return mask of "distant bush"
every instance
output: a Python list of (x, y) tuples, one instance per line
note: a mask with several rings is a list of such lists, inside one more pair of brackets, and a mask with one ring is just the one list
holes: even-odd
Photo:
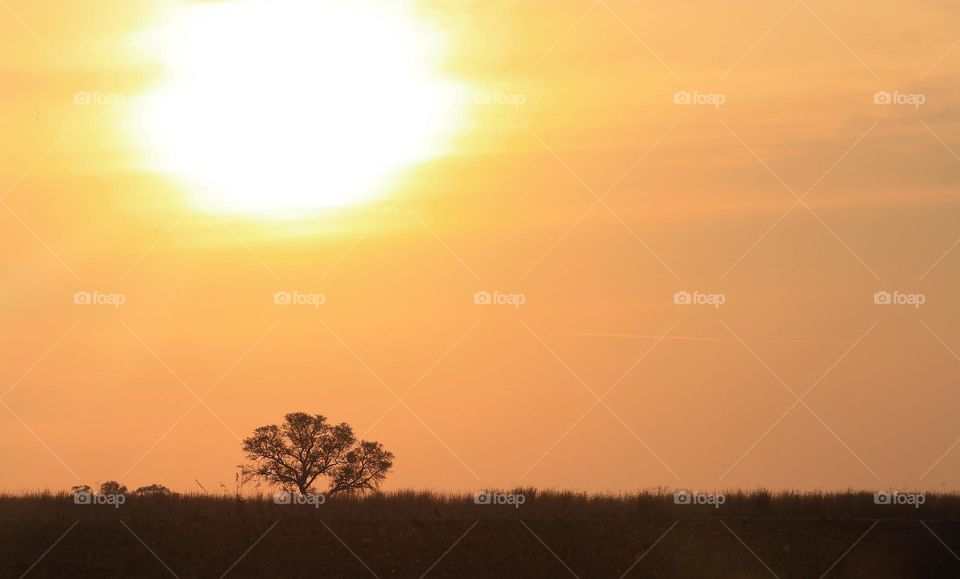
[(105, 482), (100, 485), (99, 494), (106, 495), (127, 494), (128, 490), (126, 486), (116, 481), (111, 480)]
[(140, 487), (135, 490), (133, 494), (137, 496), (169, 496), (173, 494), (172, 491), (163, 485), (157, 484), (151, 484), (151, 485)]

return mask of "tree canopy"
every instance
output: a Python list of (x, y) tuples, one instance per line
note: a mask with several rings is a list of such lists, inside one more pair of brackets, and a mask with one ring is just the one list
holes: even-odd
[(296, 412), (285, 415), (283, 423), (258, 427), (242, 444), (250, 464), (244, 466), (244, 473), (289, 490), (298, 489), (303, 495), (313, 491), (313, 486), (320, 477), (328, 478), (329, 484), (326, 494), (359, 493), (377, 490), (393, 465), (394, 455), (377, 442), (358, 440), (347, 423), (330, 424), (325, 416)]

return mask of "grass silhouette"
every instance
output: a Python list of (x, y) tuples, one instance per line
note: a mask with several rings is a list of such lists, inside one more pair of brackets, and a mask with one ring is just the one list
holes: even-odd
[(164, 496), (129, 496), (121, 507), (74, 504), (73, 495), (65, 493), (0, 495), (0, 556), (3, 577), (18, 577), (29, 569), (29, 577), (222, 577), (422, 577), (564, 577), (768, 577), (952, 577), (960, 577), (960, 493), (927, 493), (921, 506), (875, 504), (873, 492), (728, 492), (721, 506), (675, 504), (673, 491), (658, 489), (631, 494), (593, 494), (523, 488), (498, 492), (525, 495), (523, 505), (476, 504), (473, 495), (410, 491), (330, 498), (318, 506), (275, 504), (271, 495), (236, 496), (200, 494)]

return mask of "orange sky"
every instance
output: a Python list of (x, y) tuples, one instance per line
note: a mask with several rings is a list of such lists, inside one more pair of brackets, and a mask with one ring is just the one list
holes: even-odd
[[(0, 372), (0, 490), (55, 489), (116, 478), (134, 487), (156, 482), (182, 491), (229, 482), (242, 458), (238, 438), (294, 409), (324, 414), (382, 442), (398, 456), (387, 486), (451, 489), (517, 485), (622, 490), (653, 486), (814, 488), (885, 487), (957, 488), (960, 483), (960, 246), (960, 111), (958, 6), (944, 2), (763, 2), (498, 1), (426, 0), (417, 4), (417, 19), (444, 38), (437, 75), (465, 89), (456, 135), (430, 159), (407, 167), (379, 200), (290, 221), (198, 211), (184, 182), (150, 167), (157, 154), (144, 145), (137, 103), (164, 84), (164, 47), (155, 30), (194, 3), (152, 0), (100, 0), (92, 4), (5, 0), (0, 5)], [(322, 306), (274, 304), (276, 291), (324, 294)], [(524, 294), (521, 306), (474, 304), (477, 291)], [(124, 294), (122, 306), (74, 304), (79, 291)], [(677, 291), (723, 294), (721, 306), (674, 304)], [(875, 291), (923, 296), (923, 305), (876, 305)], [(75, 105), (78, 91), (123, 96), (124, 104)], [(250, 116), (270, 116), (286, 105), (282, 86)], [(922, 94), (922, 105), (874, 103), (880, 90), (903, 98)], [(717, 101), (723, 104), (674, 104), (680, 91)]]

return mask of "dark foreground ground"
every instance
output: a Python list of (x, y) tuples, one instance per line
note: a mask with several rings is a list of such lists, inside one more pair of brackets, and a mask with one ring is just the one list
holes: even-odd
[(422, 577), (559, 577), (802, 578), (960, 578), (960, 494), (927, 494), (922, 507), (875, 505), (871, 493), (728, 495), (722, 507), (675, 505), (672, 493), (646, 493), (618, 498), (523, 490), (526, 500), (522, 507), (474, 504), (472, 496), (447, 496), (406, 492), (356, 499), (331, 499), (318, 507), (273, 504), (270, 498), (245, 499), (192, 496), (129, 498), (124, 506), (74, 505), (72, 495), (0, 496), (0, 577), (59, 577)]

